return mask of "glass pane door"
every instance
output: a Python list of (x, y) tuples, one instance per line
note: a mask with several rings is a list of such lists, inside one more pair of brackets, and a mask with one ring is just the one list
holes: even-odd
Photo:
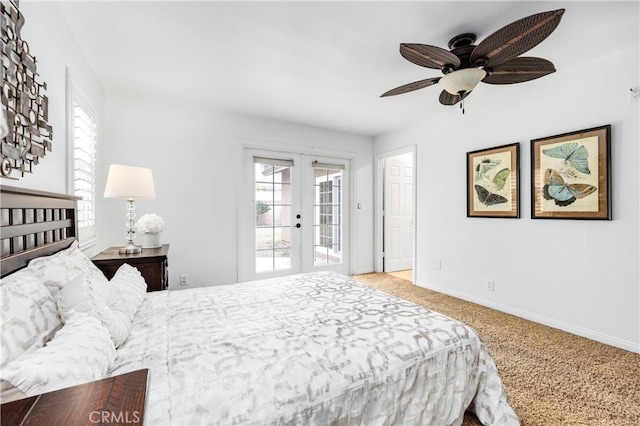
[(239, 218), (241, 225), (239, 232), (239, 280), (245, 281), (276, 277), (317, 270), (331, 270), (349, 274), (349, 201), (348, 160), (326, 157), (312, 156), (298, 153), (253, 149), (245, 149), (244, 160), (246, 173), (242, 179), (243, 194), (239, 206)]
[(318, 266), (342, 263), (342, 242), (343, 238), (342, 215), (343, 211), (342, 200), (342, 169), (334, 168), (328, 165), (313, 168), (314, 184), (314, 221), (313, 230), (314, 234), (313, 245), (313, 265)]
[(292, 162), (255, 158), (254, 162), (255, 238), (255, 272), (258, 273), (291, 269), (292, 241)]

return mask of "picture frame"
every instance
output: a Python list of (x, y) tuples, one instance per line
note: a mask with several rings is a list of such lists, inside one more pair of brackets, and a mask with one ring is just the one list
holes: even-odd
[(514, 143), (495, 147), (467, 152), (467, 217), (502, 218), (520, 218), (520, 192), (519, 188), (520, 176), (520, 143)]
[(611, 124), (597, 127), (531, 140), (531, 219), (573, 219), (612, 220), (611, 187)]

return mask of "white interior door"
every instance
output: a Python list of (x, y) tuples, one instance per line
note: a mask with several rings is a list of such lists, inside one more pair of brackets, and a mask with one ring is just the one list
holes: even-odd
[(411, 155), (404, 155), (385, 159), (384, 174), (384, 200), (383, 205), (384, 213), (383, 219), (384, 271), (389, 272), (412, 269), (413, 261), (413, 172)]
[(348, 161), (333, 158), (283, 152), (247, 149), (245, 153), (245, 171), (242, 200), (240, 207), (239, 281), (243, 281), (288, 275), (322, 269), (329, 269), (349, 274), (348, 253), (348, 177), (347, 173)]

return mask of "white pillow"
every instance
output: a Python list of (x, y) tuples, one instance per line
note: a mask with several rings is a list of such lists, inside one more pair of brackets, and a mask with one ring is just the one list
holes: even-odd
[(69, 315), (66, 323), (46, 345), (30, 353), (25, 354), (10, 363), (0, 371), (0, 379), (9, 383), (28, 396), (31, 396), (103, 378), (115, 360), (116, 352), (107, 330), (102, 326), (98, 320), (86, 314), (77, 312)]
[(8, 402), (15, 401), (15, 400), (27, 398), (28, 396), (18, 389), (14, 387), (9, 382), (0, 379), (0, 399), (3, 403)]
[(62, 325), (56, 309), (56, 303), (43, 283), (30, 271), (24, 269), (0, 279), (0, 328), (1, 332), (0, 359), (0, 369), (23, 353), (42, 347)]
[(100, 270), (79, 248), (78, 242), (74, 241), (69, 247), (53, 255), (45, 256), (31, 260), (26, 269), (33, 272), (48, 288), (55, 300), (57, 299), (60, 289), (74, 278), (81, 274), (106, 278)]
[(99, 320), (108, 331), (116, 348), (123, 344), (129, 336), (131, 328), (131, 321), (115, 291), (104, 276), (89, 276), (82, 274), (65, 284), (60, 291), (57, 303), (58, 311), (63, 322), (66, 322), (70, 312), (83, 312)]
[(128, 264), (121, 265), (112, 278), (109, 283), (112, 288), (116, 293), (118, 298), (122, 302), (123, 308), (131, 320), (143, 302), (147, 291), (147, 285), (139, 270)]

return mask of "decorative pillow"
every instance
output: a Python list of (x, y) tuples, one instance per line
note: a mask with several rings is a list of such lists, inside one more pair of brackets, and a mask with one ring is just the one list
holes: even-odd
[(10, 363), (0, 371), (0, 379), (7, 382), (28, 396), (31, 396), (99, 379), (104, 376), (115, 360), (116, 352), (107, 330), (102, 326), (98, 320), (86, 314), (77, 312), (69, 315), (67, 322), (47, 345), (32, 352), (23, 355)]
[(121, 301), (117, 296), (117, 291), (113, 290), (105, 277), (89, 276), (82, 274), (65, 284), (60, 291), (57, 303), (58, 311), (63, 322), (66, 322), (70, 312), (83, 312), (99, 320), (109, 332), (115, 346), (118, 347), (124, 343), (130, 334), (131, 326), (131, 321)]
[(118, 298), (123, 303), (123, 308), (131, 321), (144, 300), (147, 289), (147, 285), (139, 270), (128, 264), (122, 264), (111, 279), (109, 284), (116, 293)]
[(97, 276), (106, 279), (104, 275), (79, 248), (78, 242), (74, 241), (68, 248), (50, 256), (45, 256), (31, 260), (28, 265), (27, 269), (33, 272), (48, 288), (55, 300), (57, 299), (60, 289), (74, 278), (81, 274), (92, 276)]
[(62, 325), (61, 320), (58, 315), (55, 301), (43, 283), (30, 271), (24, 269), (0, 279), (0, 299), (1, 303), (0, 314), (1, 343), (0, 364), (1, 368), (24, 353), (42, 347)]

